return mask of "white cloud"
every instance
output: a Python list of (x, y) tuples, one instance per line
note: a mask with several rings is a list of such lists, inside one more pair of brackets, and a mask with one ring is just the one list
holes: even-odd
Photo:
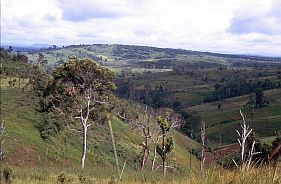
[[(47, 43), (60, 45), (67, 44), (94, 43), (110, 43), (133, 44), (180, 48), (206, 51), (240, 53), (277, 54), (281, 53), (280, 36), (280, 30), (275, 24), (280, 18), (280, 10), (274, 6), (278, 0), (227, 0), (139, 0), (86, 0), (82, 1), (74, 0), (46, 0), (42, 1), (34, 0), (2, 0), (1, 34), (3, 43), (23, 43), (27, 44), (40, 43)], [(233, 20), (239, 20), (243, 17), (250, 17), (258, 18), (271, 17), (271, 19), (264, 19), (266, 23), (259, 21), (260, 24), (268, 26), (267, 30), (273, 29), (275, 32), (259, 32), (255, 33), (251, 31), (242, 32), (238, 34), (233, 31)], [(238, 29), (242, 24), (238, 21), (236, 28)], [(251, 28), (256, 29), (253, 25)]]
[(271, 2), (273, 3), (268, 3), (268, 1), (259, 1), (255, 4), (243, 7), (236, 12), (235, 11), (235, 16), (231, 21), (231, 25), (229, 30), (230, 32), (238, 34), (253, 33), (273, 34), (277, 34), (281, 35), (281, 1), (279, 0), (275, 0)]

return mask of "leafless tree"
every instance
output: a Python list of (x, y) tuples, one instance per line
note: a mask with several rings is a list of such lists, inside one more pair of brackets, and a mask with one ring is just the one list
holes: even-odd
[(248, 137), (250, 135), (253, 130), (254, 129), (250, 129), (249, 125), (246, 124), (245, 116), (244, 115), (240, 109), (240, 114), (242, 118), (241, 129), (242, 129), (240, 133), (237, 129), (236, 131), (239, 137), (237, 139), (241, 149), (240, 156), (241, 163), (241, 167), (239, 167), (237, 163), (233, 160), (233, 161), (237, 167), (244, 171), (245, 170), (249, 169), (249, 168), (252, 163), (252, 156), (256, 154), (260, 154), (258, 152), (254, 152), (255, 141), (253, 141), (253, 142), (247, 156), (247, 149), (246, 151), (247, 144), (246, 146)]
[(153, 149), (153, 153), (152, 162), (151, 171), (153, 172), (155, 167), (155, 163), (157, 155), (157, 146), (159, 142), (159, 138), (164, 135), (161, 134), (161, 131), (158, 129), (157, 131), (155, 130), (154, 132), (158, 132), (154, 138), (154, 136), (150, 136), (152, 137)]
[(4, 157), (4, 153), (3, 146), (6, 139), (5, 138), (5, 133), (4, 120), (2, 120), (0, 128), (0, 162), (2, 162)]
[(202, 145), (201, 150), (201, 162), (200, 167), (202, 171), (203, 171), (205, 163), (205, 144), (206, 132), (205, 130), (206, 126), (205, 121), (202, 121), (201, 134), (201, 141)]
[(142, 154), (140, 160), (140, 165), (142, 170), (146, 164), (148, 159), (150, 155), (150, 144), (153, 139), (153, 133), (154, 130), (152, 120), (153, 122), (153, 118), (152, 113), (153, 115), (153, 109), (149, 108), (146, 105), (145, 107), (139, 106), (139, 111), (136, 118), (133, 120), (131, 122), (133, 128), (138, 130), (143, 139), (143, 141), (140, 145), (142, 148)]

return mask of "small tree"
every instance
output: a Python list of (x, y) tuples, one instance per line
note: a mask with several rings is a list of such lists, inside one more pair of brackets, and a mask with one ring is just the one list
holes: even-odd
[[(155, 118), (155, 112), (153, 108), (150, 108), (146, 106), (136, 105), (131, 104), (130, 107), (128, 107), (124, 109), (124, 105), (121, 109), (123, 109), (121, 111), (119, 107), (120, 114), (118, 111), (117, 116), (123, 120), (129, 122), (132, 127), (133, 130), (137, 130), (141, 136), (143, 141), (140, 145), (142, 149), (142, 151), (140, 161), (140, 168), (143, 169), (147, 162), (149, 158), (151, 151), (150, 152), (151, 145), (152, 143), (153, 149), (152, 166), (151, 168), (153, 172), (156, 158), (157, 151), (156, 153), (156, 145), (158, 144), (159, 138), (161, 134), (159, 127), (156, 123)], [(121, 104), (119, 104), (115, 107), (116, 109), (117, 106)]]
[(167, 139), (167, 134), (170, 130), (172, 126), (172, 123), (169, 122), (166, 117), (160, 116), (157, 119), (157, 123), (159, 126), (161, 130), (162, 138), (162, 143), (157, 145), (156, 149), (158, 154), (159, 154), (162, 160), (162, 165), (163, 171), (164, 177), (166, 173), (166, 164), (167, 156), (174, 148), (174, 141), (173, 137), (168, 137)]
[[(70, 60), (56, 68), (53, 73), (53, 79), (46, 91), (49, 96), (50, 102), (53, 106), (55, 110), (68, 119), (68, 120), (64, 126), (81, 134), (83, 142), (81, 160), (81, 169), (83, 169), (85, 165), (86, 154), (87, 150), (87, 142), (88, 128), (103, 118), (102, 114), (106, 110), (107, 104), (110, 100), (110, 97), (115, 86), (112, 80), (114, 76), (113, 72), (96, 64), (93, 60), (85, 59), (71, 58)], [(80, 128), (76, 129), (77, 126), (76, 121), (78, 120)]]
[(4, 158), (4, 151), (3, 146), (4, 148), (4, 143), (6, 139), (5, 131), (4, 120), (2, 120), (0, 127), (0, 160), (1, 164)]
[(257, 154), (259, 154), (259, 152), (254, 152), (255, 142), (256, 141), (253, 141), (250, 149), (248, 152), (248, 157), (247, 154), (247, 146), (248, 138), (251, 133), (253, 130), (254, 129), (250, 129), (249, 125), (246, 124), (245, 117), (241, 110), (240, 109), (240, 114), (242, 118), (241, 129), (242, 129), (240, 133), (237, 129), (236, 131), (239, 137), (238, 139), (237, 139), (241, 149), (240, 153), (241, 167), (239, 167), (237, 163), (233, 160), (233, 161), (237, 167), (241, 169), (243, 171), (249, 169), (249, 168), (252, 163), (252, 157)]
[(205, 164), (205, 143), (206, 133), (205, 128), (206, 126), (204, 121), (202, 121), (201, 134), (201, 141), (202, 145), (201, 152), (201, 162), (200, 166), (202, 171), (203, 171)]
[(147, 106), (143, 107), (142, 106), (138, 106), (136, 107), (138, 112), (128, 120), (134, 130), (137, 130), (142, 137), (143, 141), (140, 145), (142, 149), (142, 153), (140, 159), (140, 167), (142, 171), (143, 169), (146, 164), (150, 154), (150, 143), (153, 136), (152, 135), (152, 127), (153, 129), (152, 122), (152, 118), (151, 114), (153, 113), (153, 109), (148, 108)]
[(264, 103), (264, 97), (263, 90), (259, 88), (260, 89), (257, 89), (255, 93), (256, 95), (256, 107), (260, 108), (263, 107)]

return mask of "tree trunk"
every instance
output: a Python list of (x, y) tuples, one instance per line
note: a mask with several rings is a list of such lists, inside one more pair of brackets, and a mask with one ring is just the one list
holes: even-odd
[(205, 130), (205, 126), (206, 126), (204, 121), (202, 121), (201, 136), (202, 145), (201, 152), (201, 162), (200, 167), (202, 171), (204, 170), (205, 160), (205, 134), (206, 136)]
[(163, 174), (165, 177), (166, 173), (166, 162), (165, 158), (162, 159), (163, 170)]
[(153, 158), (152, 161), (152, 165), (151, 170), (154, 171), (155, 163), (157, 151), (156, 150), (156, 143), (154, 146)]
[(163, 150), (162, 160), (163, 172), (164, 177), (166, 173), (166, 162), (165, 164), (166, 159), (166, 155), (165, 150), (166, 152), (165, 145), (165, 134), (163, 134), (162, 148)]
[(86, 156), (87, 146), (87, 126), (83, 126), (83, 147), (81, 159), (81, 169), (84, 169)]

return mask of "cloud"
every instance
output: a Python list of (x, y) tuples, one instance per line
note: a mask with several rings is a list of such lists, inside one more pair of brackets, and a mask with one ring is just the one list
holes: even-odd
[(281, 35), (279, 30), (280, 12), (279, 0), (274, 1), (268, 0), (190, 0), (86, 0), (81, 1), (75, 0), (46, 0), (42, 1), (34, 0), (2, 0), (1, 33), (2, 43), (13, 43), (22, 44), (45, 43), (60, 45), (75, 44), (88, 44), (97, 43), (146, 45), (164, 47), (180, 48), (205, 51), (237, 53), (258, 53), (262, 54), (268, 52), (275, 54), (281, 53)]
[[(250, 5), (245, 7), (241, 9), (237, 12), (235, 14), (231, 21), (231, 24), (228, 30), (230, 32), (236, 34), (258, 33), (260, 33), (270, 35), (281, 35), (281, 1), (277, 0), (274, 1), (272, 1), (271, 6), (265, 7), (267, 8), (263, 7), (262, 8), (263, 4), (259, 4), (253, 7), (253, 4), (251, 7)], [(260, 12), (258, 11), (261, 10)]]
[[(60, 7), (63, 13), (63, 18), (68, 21), (85, 21), (93, 19), (113, 19), (122, 17), (133, 13), (134, 12), (130, 11), (134, 1), (129, 0), (129, 1), (125, 0), (121, 1), (109, 0), (105, 1), (99, 0), (85, 0), (81, 1), (73, 0), (59, 0), (58, 6)], [(129, 7), (127, 6), (130, 5)]]

